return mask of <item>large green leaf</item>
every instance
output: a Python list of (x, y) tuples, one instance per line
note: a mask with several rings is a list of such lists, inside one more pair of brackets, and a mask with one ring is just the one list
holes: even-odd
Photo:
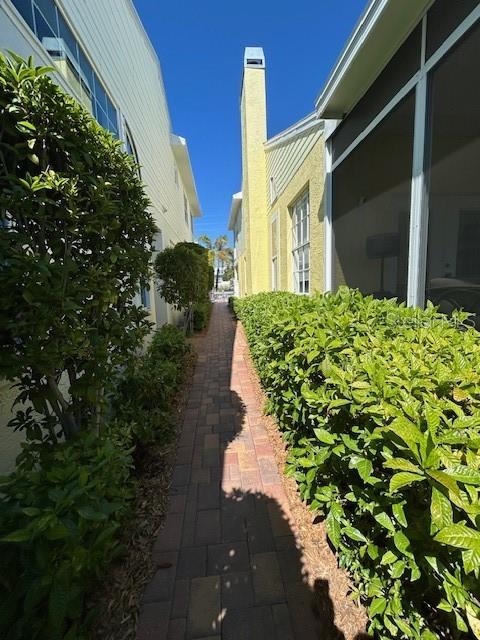
[(425, 476), (407, 472), (401, 472), (394, 475), (390, 480), (389, 489), (390, 493), (394, 493), (403, 487), (411, 485), (416, 482), (420, 482), (425, 480)]
[(403, 458), (392, 458), (384, 461), (383, 466), (386, 468), (419, 474), (420, 475), (422, 474), (422, 470), (419, 466), (414, 464), (408, 460)]
[(432, 491), (430, 511), (433, 524), (439, 529), (443, 529), (453, 523), (453, 511), (451, 503), (447, 496), (444, 495), (440, 490), (435, 487), (432, 487)]
[(389, 515), (385, 512), (382, 512), (374, 516), (376, 521), (383, 527), (389, 531), (391, 532), (395, 532), (395, 526), (392, 520)]
[(477, 531), (463, 524), (453, 524), (442, 529), (435, 537), (436, 541), (455, 547), (480, 552), (480, 532)]
[(366, 537), (357, 529), (353, 527), (349, 526), (342, 528), (342, 533), (351, 539), (355, 541), (364, 542), (368, 542)]

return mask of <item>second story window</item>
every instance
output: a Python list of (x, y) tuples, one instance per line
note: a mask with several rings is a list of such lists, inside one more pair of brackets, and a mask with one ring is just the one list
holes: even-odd
[(118, 113), (98, 77), (91, 66), (83, 49), (76, 38), (54, 0), (12, 0), (13, 4), (52, 58), (59, 72), (66, 80), (74, 95), (84, 107), (90, 111), (100, 125), (118, 137)]
[(292, 227), (293, 245), (292, 249), (294, 292), (301, 294), (308, 294), (310, 291), (310, 224), (309, 195), (308, 190), (292, 205)]
[(189, 214), (188, 201), (186, 196), (184, 193), (184, 208), (185, 222), (188, 227), (189, 224)]

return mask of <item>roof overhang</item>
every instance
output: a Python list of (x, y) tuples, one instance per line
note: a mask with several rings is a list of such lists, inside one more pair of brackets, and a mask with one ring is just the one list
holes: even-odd
[(283, 144), (308, 131), (316, 129), (323, 132), (324, 126), (324, 121), (319, 118), (316, 112), (313, 112), (271, 138), (264, 143), (265, 149), (268, 150)]
[(347, 114), (364, 94), (394, 54), (418, 23), (434, 0), (371, 0), (346, 45), (316, 102), (318, 116), (327, 119), (341, 119)]
[(232, 195), (232, 201), (230, 211), (230, 215), (228, 225), (228, 230), (233, 230), (235, 225), (236, 219), (241, 207), (243, 197), (241, 192)]
[(198, 197), (186, 139), (171, 133), (170, 139), (172, 149), (174, 156), (190, 206), (192, 215), (196, 217), (202, 216)]

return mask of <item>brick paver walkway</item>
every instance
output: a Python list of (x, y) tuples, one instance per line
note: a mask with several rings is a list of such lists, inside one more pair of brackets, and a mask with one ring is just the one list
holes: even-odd
[(154, 557), (158, 570), (146, 590), (138, 628), (137, 640), (223, 639), (228, 640), (280, 640), (317, 638), (311, 604), (312, 596), (306, 584), (299, 552), (287, 519), (288, 503), (279, 474), (246, 357), (247, 349), (243, 332), (236, 326), (226, 305), (216, 303), (208, 333), (200, 342), (198, 361), (188, 402), (173, 475), (169, 514), (154, 546)]

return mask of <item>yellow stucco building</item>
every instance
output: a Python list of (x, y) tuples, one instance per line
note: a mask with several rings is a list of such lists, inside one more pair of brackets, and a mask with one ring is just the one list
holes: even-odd
[(314, 112), (272, 138), (267, 139), (267, 122), (264, 54), (262, 48), (247, 48), (245, 52), (241, 99), (242, 191), (233, 196), (228, 229), (233, 230), (235, 253), (235, 295), (240, 296), (271, 290), (287, 290), (305, 294), (324, 290), (324, 155), (323, 123)]

